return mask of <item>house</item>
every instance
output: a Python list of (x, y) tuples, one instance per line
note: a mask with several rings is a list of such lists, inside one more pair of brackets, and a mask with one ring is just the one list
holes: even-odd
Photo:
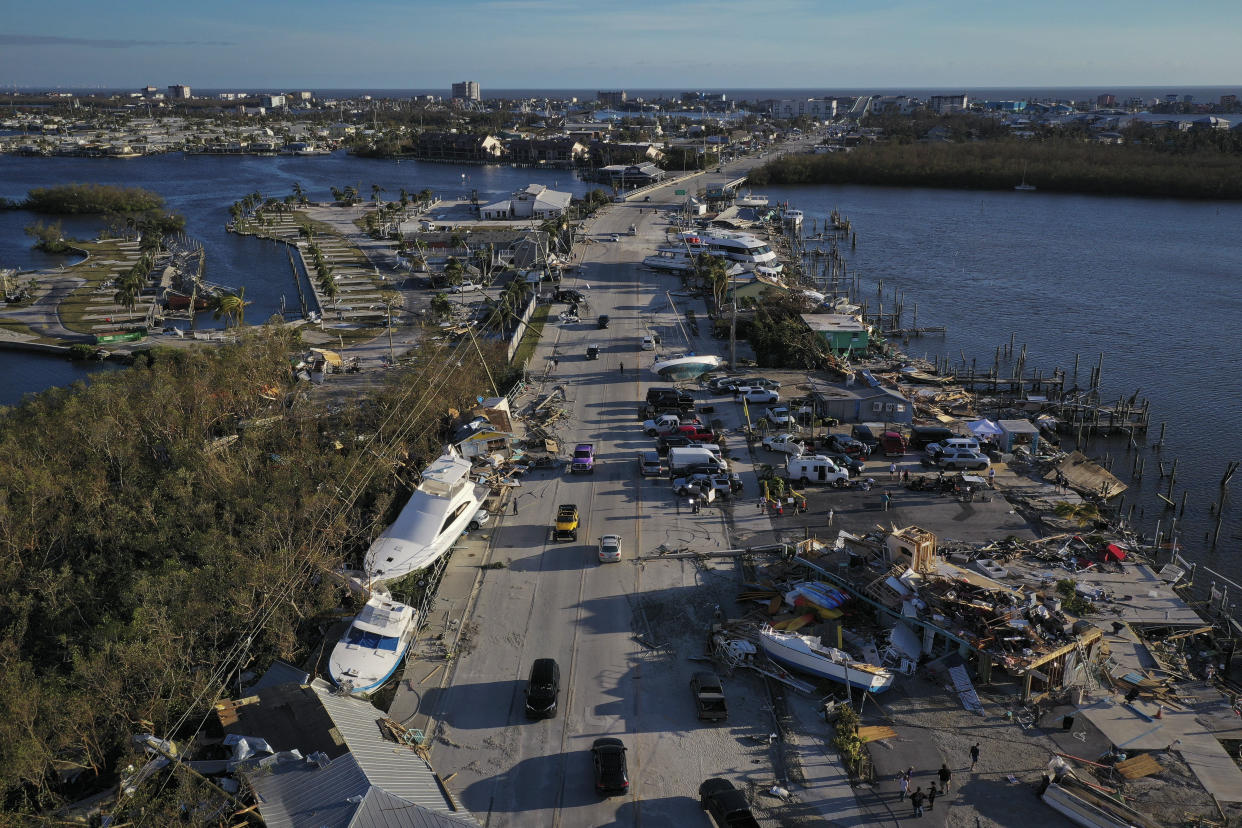
[(514, 439), (508, 398), (503, 397), (483, 399), (471, 413), (472, 419), (457, 428), (449, 440), (467, 459), (499, 455), (509, 457)]
[(809, 329), (817, 333), (834, 353), (843, 354), (866, 350), (869, 345), (869, 336), (871, 329), (860, 317), (847, 314), (802, 314), (801, 317)]
[(558, 217), (566, 213), (572, 200), (572, 193), (554, 191), (543, 185), (534, 184), (514, 193), (510, 198), (480, 207), (478, 212), (482, 220), (501, 220), (528, 219), (545, 220)]
[(620, 189), (626, 189), (646, 186), (660, 181), (665, 178), (665, 172), (651, 162), (630, 165), (618, 164), (601, 167), (598, 172), (604, 182)]
[(770, 290), (784, 295), (789, 289), (777, 279), (762, 274), (750, 272), (741, 272), (730, 280), (730, 296), (737, 301), (748, 300), (760, 301), (765, 293)]
[(534, 164), (569, 166), (587, 160), (590, 154), (587, 146), (571, 137), (549, 138), (515, 139), (508, 141), (508, 151), (511, 162), (519, 164)]
[(432, 132), (418, 134), (414, 144), (414, 153), (419, 159), (432, 160), (478, 162), (498, 161), (504, 154), (504, 146), (499, 139), (491, 135)]
[(316, 678), (309, 685), (292, 682), (252, 689), (246, 698), (217, 704), (215, 713), (228, 736), (225, 741), (237, 745), (230, 767), (240, 773), (253, 793), (259, 813), (270, 828), (308, 828), (383, 825), (404, 828), (478, 825), (471, 815), (455, 803), (429, 763), (409, 745), (387, 738), (386, 715), (367, 701), (334, 693), (331, 684)]
[(888, 424), (910, 424), (913, 420), (913, 406), (899, 391), (886, 386), (857, 382), (852, 377), (844, 383), (829, 382), (812, 378), (810, 382), (810, 391), (807, 395), (816, 416), (834, 418), (842, 422), (870, 422), (879, 421)]

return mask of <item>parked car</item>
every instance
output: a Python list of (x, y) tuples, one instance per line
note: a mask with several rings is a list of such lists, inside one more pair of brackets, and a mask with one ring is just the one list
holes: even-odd
[(824, 451), (823, 455), (827, 457), (831, 460), (840, 468), (848, 472), (851, 477), (861, 474), (866, 465), (859, 459), (837, 452)]
[(621, 539), (620, 535), (610, 534), (599, 537), (598, 552), (598, 558), (600, 562), (618, 562), (622, 559), (620, 549)]
[(664, 455), (669, 453), (670, 449), (677, 447), (686, 447), (695, 445), (695, 442), (685, 435), (679, 434), (669, 434), (659, 438), (657, 445), (657, 450), (659, 454)]
[(879, 444), (879, 439), (868, 425), (859, 423), (854, 425), (851, 429), (850, 436), (868, 446), (872, 452)]
[(525, 709), (527, 718), (551, 718), (556, 716), (559, 691), (560, 672), (557, 662), (551, 658), (540, 658), (533, 662), (525, 693)]
[(844, 454), (864, 460), (870, 453), (866, 445), (853, 438), (838, 434), (830, 434), (825, 441), (825, 447), (830, 451)]
[(991, 464), (990, 460), (982, 453), (966, 449), (948, 449), (938, 455), (937, 465), (946, 470), (983, 470), (989, 468)]
[(708, 390), (714, 393), (729, 393), (740, 383), (736, 378), (720, 376), (710, 379), (707, 383)]
[(739, 385), (743, 385), (751, 387), (765, 388), (771, 390), (779, 390), (781, 386), (780, 382), (766, 378), (758, 377), (752, 377), (739, 380)]
[(722, 684), (719, 678), (712, 671), (698, 671), (693, 674), (690, 684), (691, 691), (695, 702), (699, 720), (718, 721), (727, 720), (728, 714), (726, 701)]
[(468, 525), (468, 529), (472, 531), (477, 530), (488, 523), (491, 518), (490, 512), (484, 508), (480, 508), (475, 513)]
[(793, 434), (786, 434), (770, 435), (764, 438), (762, 442), (763, 448), (788, 454), (795, 456), (799, 456), (807, 451), (807, 444)]
[(930, 458), (936, 460), (938, 456), (948, 450), (964, 449), (981, 453), (981, 448), (979, 443), (975, 438), (954, 437), (927, 444), (924, 449), (924, 453)]
[(641, 349), (646, 351), (655, 349), (655, 340), (650, 336), (643, 336), (641, 342)]
[(608, 314), (602, 314), (598, 317), (597, 322), (598, 328), (605, 329), (609, 326), (610, 318)]
[(702, 783), (699, 790), (701, 807), (710, 814), (718, 828), (759, 828), (759, 824), (752, 814), (744, 794), (725, 778), (711, 778)]
[(609, 240), (613, 242), (620, 242), (620, 235), (614, 233), (609, 236)]
[(621, 740), (613, 737), (603, 737), (595, 740), (591, 748), (596, 792), (601, 795), (622, 794), (628, 791), (629, 785), (625, 746)]
[(734, 393), (737, 397), (739, 401), (744, 401), (751, 404), (759, 403), (764, 404), (775, 403), (779, 401), (779, 395), (777, 392), (762, 388), (744, 386), (735, 389)]
[(910, 443), (912, 447), (919, 448), (958, 436), (951, 430), (942, 426), (925, 426), (917, 425), (910, 428)]
[(780, 427), (787, 427), (791, 422), (791, 416), (788, 408), (784, 406), (769, 407), (765, 413), (766, 419), (774, 425)]
[(711, 488), (719, 495), (727, 496), (732, 494), (734, 490), (729, 475), (715, 475), (699, 473), (673, 480), (673, 488), (677, 495), (682, 497)]
[(468, 292), (479, 291), (483, 289), (482, 285), (468, 281), (467, 281), (453, 286), (449, 289), (451, 293), (464, 293)]
[(663, 476), (665, 470), (659, 452), (655, 451), (646, 451), (640, 453), (638, 459), (641, 476)]

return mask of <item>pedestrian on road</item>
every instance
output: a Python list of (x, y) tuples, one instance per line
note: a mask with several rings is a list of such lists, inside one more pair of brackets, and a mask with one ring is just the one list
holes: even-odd
[(834, 516), (834, 510), (830, 508), (827, 515), (827, 525), (831, 526)]
[(919, 817), (924, 815), (923, 803), (926, 797), (919, 786), (910, 797), (911, 801), (914, 807), (914, 816)]
[(942, 767), (938, 770), (938, 775), (941, 785), (942, 793), (946, 793), (950, 790), (952, 774), (946, 763), (942, 763)]
[(910, 779), (909, 775), (903, 772), (900, 776), (901, 798), (904, 801), (908, 795), (909, 791)]
[(554, 357), (552, 361), (553, 361), (553, 365), (554, 369), (558, 367), (559, 367), (559, 358)]
[(512, 503), (513, 515), (517, 517), (519, 509), (517, 499), (515, 498)]
[(988, 478), (989, 486), (994, 486), (995, 478), (996, 475), (995, 468), (989, 468), (988, 474)]
[(929, 788), (927, 795), (928, 810), (934, 810), (934, 802), (938, 794), (935, 784), (932, 784)]
[(890, 473), (890, 479), (894, 479), (896, 477), (897, 469), (895, 462), (892, 462), (889, 469)]
[(902, 481), (907, 484), (909, 483), (910, 477), (909, 469), (905, 469), (902, 473)]
[(971, 763), (970, 771), (974, 771), (978, 761), (980, 752), (979, 747), (979, 743), (975, 743), (970, 749)]
[(889, 493), (886, 491), (881, 495), (883, 511), (887, 512), (889, 509), (890, 501), (891, 499)]
[(623, 363), (619, 363), (619, 372), (623, 374), (624, 372), (624, 367)]

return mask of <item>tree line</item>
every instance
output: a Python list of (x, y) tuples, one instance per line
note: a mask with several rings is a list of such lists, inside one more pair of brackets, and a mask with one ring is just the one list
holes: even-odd
[[(428, 343), (407, 372), (392, 372), (387, 387), (331, 415), (292, 379), (289, 356), (297, 334), (267, 327), (248, 331), (240, 344), (213, 350), (153, 350), (140, 355), (132, 369), (93, 375), (91, 382), (31, 395), (19, 406), (0, 409), (0, 623), (0, 783), (6, 815), (34, 814), (115, 784), (126, 765), (143, 763), (130, 738), (140, 731), (183, 740), (191, 736), (224, 686), (235, 691), (241, 671), (262, 672), (276, 657), (300, 663), (319, 641), (321, 621), (343, 596), (322, 574), (361, 556), (372, 538), (395, 517), (422, 466), (439, 454), (451, 407), (465, 411), (490, 383), (480, 359), (460, 358)], [(114, 815), (123, 822), (141, 812), (152, 825), (181, 822), (180, 776), (163, 786), (157, 779)], [(508, 382), (503, 356), (483, 346), (497, 381)], [(55, 769), (80, 770), (76, 783), (61, 784)]]
[(93, 183), (72, 183), (31, 189), (21, 206), (36, 212), (61, 215), (74, 214), (140, 213), (159, 210), (164, 206), (164, 199), (156, 193), (137, 187), (122, 187)]

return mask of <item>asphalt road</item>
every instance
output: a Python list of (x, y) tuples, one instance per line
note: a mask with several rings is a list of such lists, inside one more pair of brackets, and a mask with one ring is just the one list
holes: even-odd
[[(731, 722), (721, 725), (699, 724), (687, 686), (707, 627), (715, 606), (714, 587), (732, 588), (731, 573), (700, 569), (690, 561), (635, 562), (660, 544), (727, 549), (725, 516), (720, 508), (694, 514), (674, 497), (667, 481), (638, 477), (635, 453), (650, 446), (635, 415), (636, 404), (659, 378), (649, 370), (653, 354), (639, 350), (641, 337), (654, 326), (672, 328), (665, 291), (676, 288), (676, 279), (642, 270), (637, 263), (663, 238), (663, 218), (652, 208), (673, 189), (653, 193), (652, 201), (613, 205), (593, 221), (588, 234), (604, 239), (637, 223), (640, 235), (587, 244), (578, 278), (590, 300), (579, 324), (548, 326), (536, 359), (558, 358), (550, 382), (565, 385), (570, 418), (559, 436), (567, 451), (577, 442), (594, 442), (600, 466), (594, 475), (545, 474), (529, 477), (518, 492), (519, 516), (506, 516), (492, 534), (491, 560), (508, 564), (484, 578), (471, 615), (471, 649), (457, 658), (448, 688), (424, 696), (422, 709), (439, 721), (432, 760), (441, 776), (457, 773), (452, 785), (467, 808), (494, 826), (708, 825), (696, 799), (699, 781), (713, 775), (735, 776), (752, 768), (744, 734), (767, 729), (756, 682), (731, 696)], [(631, 787), (628, 796), (603, 799), (593, 791), (590, 744), (601, 735), (620, 736), (628, 748)], [(561, 709), (556, 719), (526, 722), (522, 692), (532, 660), (555, 657), (562, 667)], [(549, 541), (549, 528), (559, 503), (578, 503), (583, 516), (578, 543)], [(598, 564), (595, 540), (608, 532), (622, 535), (623, 562)], [(588, 342), (603, 348), (598, 361), (584, 358)], [(674, 651), (644, 647), (636, 636), (653, 645), (678, 641)], [(602, 312), (612, 317), (606, 331), (594, 324)]]

